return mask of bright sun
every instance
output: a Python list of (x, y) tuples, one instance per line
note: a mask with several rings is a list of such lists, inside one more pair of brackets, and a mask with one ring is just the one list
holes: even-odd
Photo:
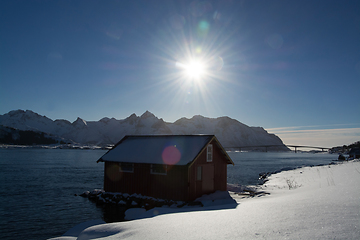
[(203, 75), (204, 77), (205, 71), (205, 66), (202, 62), (194, 60), (194, 61), (189, 62), (188, 64), (184, 66), (186, 75), (194, 79), (200, 79)]

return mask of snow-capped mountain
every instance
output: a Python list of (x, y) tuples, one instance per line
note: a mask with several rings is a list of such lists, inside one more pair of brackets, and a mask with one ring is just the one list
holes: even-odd
[(234, 119), (227, 117), (209, 118), (198, 115), (194, 116), (190, 119), (182, 118), (172, 123), (165, 122), (148, 111), (140, 116), (133, 114), (125, 119), (120, 120), (105, 117), (98, 121), (89, 121), (79, 118), (72, 123), (66, 120), (53, 120), (28, 110), (15, 110), (0, 116), (0, 125), (15, 128), (21, 130), (30, 130), (43, 132), (61, 137), (65, 139), (70, 139), (78, 143), (99, 145), (114, 144), (126, 135), (145, 134), (214, 134), (222, 144), (225, 147), (256, 146), (271, 145), (280, 145), (276, 150), (288, 150), (279, 137), (273, 134), (270, 134), (261, 127), (250, 127)]

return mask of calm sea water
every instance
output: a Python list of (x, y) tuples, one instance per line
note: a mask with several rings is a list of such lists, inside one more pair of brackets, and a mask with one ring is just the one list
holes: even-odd
[[(0, 180), (1, 184), (0, 191), (0, 239), (20, 239), (37, 240), (60, 236), (75, 225), (86, 221), (100, 218), (108, 220), (106, 210), (98, 207), (87, 199), (74, 195), (97, 188), (102, 188), (103, 182), (103, 163), (95, 163), (106, 151), (100, 150), (76, 150), (54, 149), (28, 149), (0, 149)], [(326, 154), (289, 153), (230, 152), (229, 155), (236, 164), (228, 167), (228, 182), (244, 185), (253, 185), (258, 183), (258, 173), (277, 171), (285, 168), (294, 168), (299, 166), (325, 164), (329, 163), (338, 156)]]
[(255, 185), (259, 184), (258, 177), (259, 179), (259, 173), (265, 173), (293, 169), (304, 166), (310, 166), (328, 164), (337, 159), (338, 155), (326, 153), (307, 153), (301, 152), (297, 153), (291, 152), (228, 152), (229, 155), (236, 165), (228, 165), (228, 183), (244, 185)]

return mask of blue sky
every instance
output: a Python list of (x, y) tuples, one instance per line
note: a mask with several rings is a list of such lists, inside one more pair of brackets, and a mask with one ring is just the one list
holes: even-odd
[[(72, 121), (79, 117), (89, 121), (109, 117), (123, 119), (133, 113), (140, 115), (147, 110), (169, 122), (199, 114), (208, 117), (228, 116), (250, 126), (260, 126), (279, 135), (288, 144), (308, 143), (312, 141), (317, 145), (348, 144), (360, 139), (360, 3), (356, 1), (239, 1), (232, 0), (212, 1), (156, 1), (87, 1), (11, 1), (1, 0), (0, 5), (0, 115), (16, 109), (29, 109), (53, 119), (66, 119)], [(205, 74), (199, 79), (190, 79), (178, 65), (188, 63), (193, 58), (205, 63)]]

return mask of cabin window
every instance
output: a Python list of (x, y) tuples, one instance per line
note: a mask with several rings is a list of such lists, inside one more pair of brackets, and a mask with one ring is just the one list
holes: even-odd
[(202, 166), (198, 166), (197, 169), (197, 181), (201, 181), (202, 179)]
[(128, 172), (133, 173), (134, 171), (134, 164), (132, 163), (120, 163), (119, 166), (119, 171), (122, 172)]
[(167, 165), (157, 164), (152, 164), (151, 167), (151, 174), (167, 175)]
[(212, 162), (213, 160), (213, 146), (214, 145), (210, 144), (207, 146), (207, 162)]

